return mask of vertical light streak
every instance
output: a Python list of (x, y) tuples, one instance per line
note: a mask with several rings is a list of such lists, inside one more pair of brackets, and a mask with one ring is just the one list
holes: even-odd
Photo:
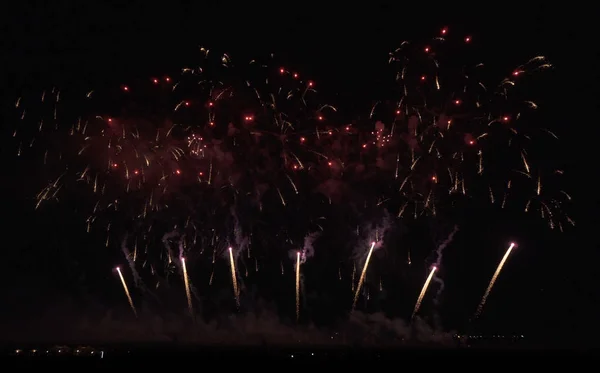
[(411, 316), (411, 320), (412, 320), (418, 311), (420, 307), (423, 298), (426, 293), (427, 290), (433, 276), (438, 267), (434, 266), (433, 266), (431, 271), (425, 282), (425, 283), (417, 300), (415, 307)]
[(296, 274), (295, 291), (296, 289), (296, 319), (297, 323), (299, 321), (300, 313), (300, 255), (301, 255), (299, 251), (297, 253)]
[(504, 265), (516, 244), (515, 243), (511, 243), (505, 254), (499, 264), (488, 286), (476, 311), (475, 315), (476, 319), (480, 315), (490, 293), (498, 277), (501, 272)]
[(237, 309), (238, 308), (240, 307), (239, 295), (238, 284), (237, 285), (236, 270), (235, 263), (233, 255), (232, 249), (230, 246), (229, 248), (230, 266), (231, 272), (233, 289), (235, 297)]
[(372, 254), (374, 249), (375, 243), (376, 242), (372, 242), (372, 243), (363, 268), (355, 294), (352, 307), (352, 310), (354, 310), (358, 299), (359, 294), (365, 279), (366, 273), (370, 260)]
[(194, 314), (190, 287), (189, 281), (186, 264), (185, 258), (182, 257), (181, 260), (183, 272), (184, 281), (187, 300), (188, 302), (188, 308), (191, 316), (193, 317)]
[(137, 312), (133, 302), (127, 285), (119, 267), (116, 268), (123, 286), (126, 295), (128, 299), (129, 304), (136, 318), (137, 316)]

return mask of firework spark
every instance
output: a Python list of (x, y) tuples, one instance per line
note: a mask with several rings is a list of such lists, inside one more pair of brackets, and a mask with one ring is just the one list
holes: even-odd
[(194, 313), (190, 287), (189, 280), (185, 258), (181, 257), (181, 262), (183, 273), (185, 287), (186, 295), (188, 303), (188, 308), (191, 316), (193, 317)]
[(117, 267), (116, 269), (119, 275), (123, 288), (128, 300), (130, 306), (135, 317), (137, 317), (137, 312), (130, 294), (128, 287), (120, 269), (120, 267)]
[(411, 316), (411, 320), (415, 318), (414, 317), (419, 310), (420, 306), (425, 294), (426, 294), (427, 290), (437, 268), (436, 266), (433, 266), (426, 280), (420, 293)]
[(241, 307), (240, 306), (239, 293), (237, 278), (236, 272), (237, 274), (233, 252), (231, 247), (230, 246), (228, 250), (229, 252), (230, 267), (231, 273), (233, 290), (235, 298), (237, 308)]
[(352, 306), (352, 310), (354, 310), (361, 290), (365, 279), (367, 270), (370, 260), (372, 254), (376, 243), (372, 241), (372, 243), (365, 261), (359, 281), (356, 290)]
[(296, 301), (296, 321), (298, 321), (300, 316), (300, 264), (301, 254), (298, 250), (297, 254), (296, 265), (296, 273), (295, 277), (296, 285), (295, 283)]
[(505, 263), (512, 251), (512, 249), (517, 245), (514, 243), (510, 243), (510, 245), (497, 267), (495, 272), (482, 298), (480, 303), (477, 308), (475, 315), (476, 318), (480, 316), (481, 313), (489, 295), (499, 275), (500, 274)]

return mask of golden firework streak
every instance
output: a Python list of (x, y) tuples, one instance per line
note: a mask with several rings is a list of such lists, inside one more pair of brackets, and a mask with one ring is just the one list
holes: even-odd
[(191, 294), (189, 280), (186, 265), (185, 258), (182, 257), (181, 260), (183, 272), (183, 274), (185, 286), (186, 295), (188, 303), (188, 308), (191, 316), (193, 317), (194, 314)]
[(232, 278), (232, 282), (234, 294), (235, 295), (236, 305), (239, 309), (240, 306), (239, 295), (238, 285), (237, 283), (236, 272), (235, 263), (231, 247), (229, 247), (230, 266)]
[(137, 318), (137, 312), (132, 300), (129, 290), (122, 274), (119, 267), (116, 267), (117, 270), (121, 281), (126, 295), (131, 308), (136, 318)]
[(359, 294), (365, 279), (366, 273), (370, 260), (372, 254), (374, 249), (375, 243), (373, 241), (371, 246), (364, 265), (355, 294), (352, 307), (352, 310), (354, 310), (358, 299)]
[(515, 243), (511, 243), (505, 254), (499, 264), (488, 286), (476, 311), (475, 315), (476, 319), (480, 315), (490, 293), (501, 271), (512, 250), (515, 246)]
[(296, 321), (298, 321), (300, 316), (300, 256), (300, 252), (297, 252), (296, 274)]
[(426, 293), (426, 292), (435, 272), (438, 268), (435, 266), (433, 266), (431, 271), (429, 275), (426, 280), (424, 285), (417, 300), (415, 307), (411, 316), (411, 320), (412, 320), (418, 311), (420, 307), (423, 298)]

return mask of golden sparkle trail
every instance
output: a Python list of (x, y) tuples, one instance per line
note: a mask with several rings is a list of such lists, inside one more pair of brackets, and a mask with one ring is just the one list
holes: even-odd
[(513, 242), (511, 242), (509, 247), (506, 252), (499, 264), (488, 286), (476, 311), (475, 315), (476, 319), (480, 315), (490, 293), (498, 277), (501, 272), (504, 265), (512, 251), (512, 249), (517, 245)]
[(185, 258), (182, 257), (181, 260), (182, 267), (184, 280), (186, 295), (188, 303), (188, 308), (191, 316), (193, 317), (194, 314), (190, 287), (188, 275), (187, 271)]
[(137, 312), (133, 302), (127, 285), (120, 269), (120, 267), (117, 267), (116, 269), (119, 275), (121, 281), (130, 306), (136, 318), (137, 318)]
[(412, 320), (418, 311), (420, 307), (421, 303), (435, 272), (438, 268), (435, 266), (433, 266), (431, 271), (425, 282), (425, 283), (417, 300), (415, 307), (411, 316), (411, 320)]
[(352, 310), (354, 310), (357, 302), (360, 291), (363, 285), (365, 279), (366, 273), (370, 260), (372, 254), (374, 249), (375, 243), (373, 241), (371, 246), (364, 265), (355, 294), (352, 307)]
[(238, 308), (240, 307), (239, 294), (239, 290), (236, 276), (236, 272), (235, 261), (233, 256), (232, 247), (229, 247), (230, 266), (231, 272), (233, 289), (235, 297), (237, 309)]
[(296, 294), (296, 321), (298, 321), (300, 316), (300, 259), (301, 255), (299, 251), (297, 253), (296, 272), (296, 276), (295, 280), (296, 280), (295, 286)]

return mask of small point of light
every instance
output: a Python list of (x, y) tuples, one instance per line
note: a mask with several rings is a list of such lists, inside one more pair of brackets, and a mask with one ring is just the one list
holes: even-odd
[(467, 36), (466, 38), (465, 36), (465, 42), (468, 43), (471, 41), (471, 37)]
[(318, 116), (318, 120), (323, 120), (323, 117), (322, 116)]
[(214, 106), (213, 105), (213, 102), (209, 102), (208, 105), (210, 107)]
[(441, 30), (441, 34), (444, 35), (448, 32), (448, 29), (447, 28), (444, 28)]
[(181, 172), (178, 168), (178, 170), (176, 170), (176, 174), (179, 175), (181, 174)]
[(294, 73), (293, 76), (294, 78), (298, 78), (300, 76), (296, 73)]
[(461, 101), (460, 100), (456, 100), (454, 101), (455, 105), (460, 105), (461, 103)]
[(139, 171), (138, 170), (134, 170), (134, 174), (137, 175), (139, 174)]
[(112, 122), (112, 118), (108, 118), (108, 122)]
[(214, 122), (210, 122), (209, 124), (210, 126), (214, 126)]
[(232, 251), (232, 247), (229, 247), (228, 250), (231, 251)]
[(118, 166), (118, 164), (117, 163), (113, 163), (112, 166), (113, 168), (117, 168)]
[(433, 266), (432, 268), (433, 270), (437, 270), (437, 266)]
[(430, 49), (428, 46), (424, 48), (424, 50), (427, 54), (430, 50)]
[(505, 122), (507, 122), (511, 119), (507, 116), (505, 116), (501, 119)]
[(297, 165), (293, 165), (293, 169), (297, 169), (299, 167)]
[(302, 142), (304, 142), (306, 139), (303, 137), (301, 137), (300, 140)]
[(311, 81), (309, 81), (308, 84), (309, 87), (311, 87), (315, 84)]
[(362, 147), (365, 148), (367, 147), (367, 144), (363, 144)]
[(170, 82), (171, 80), (168, 76), (167, 78), (166, 76), (165, 81)]
[(124, 86), (123, 89), (124, 91), (128, 91), (129, 90), (128, 86)]
[(332, 166), (332, 162), (328, 162), (328, 166)]
[(472, 141), (471, 139), (469, 142), (470, 145), (473, 145), (474, 143), (473, 139)]
[(349, 131), (350, 129), (350, 128), (348, 125), (346, 128), (346, 131)]
[(120, 267), (118, 266), (115, 268), (118, 272), (120, 269)]
[(400, 115), (401, 113), (400, 109), (399, 111), (398, 109), (396, 112), (397, 115)]
[(158, 79), (154, 78), (153, 81), (154, 84), (157, 84), (158, 83)]
[(514, 71), (513, 74), (513, 76), (518, 76), (520, 73), (520, 71)]
[(185, 106), (189, 106), (189, 102), (186, 101), (184, 104)]
[(434, 181), (437, 180), (436, 176), (432, 176), (431, 179), (432, 180)]
[(280, 68), (280, 70), (279, 70), (281, 74), (284, 74), (285, 73), (285, 69), (284, 68)]
[(426, 80), (426, 76), (424, 75), (422, 76), (421, 76), (420, 80), (421, 78), (421, 82), (422, 81)]

